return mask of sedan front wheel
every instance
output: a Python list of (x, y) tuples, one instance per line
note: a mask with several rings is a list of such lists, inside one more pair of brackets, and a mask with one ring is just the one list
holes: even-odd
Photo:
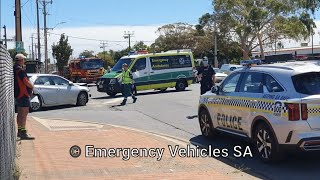
[(77, 105), (80, 106), (85, 106), (88, 101), (88, 97), (87, 93), (83, 92), (80, 92), (77, 99)]

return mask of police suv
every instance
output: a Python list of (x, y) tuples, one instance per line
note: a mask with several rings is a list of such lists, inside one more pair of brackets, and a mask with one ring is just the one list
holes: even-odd
[(320, 151), (320, 64), (316, 61), (301, 61), (299, 62), (289, 62), (246, 67), (241, 70), (235, 71), (228, 76), (219, 86), (214, 86), (211, 91), (204, 94), (200, 97), (198, 113), (200, 128), (203, 135), (209, 137), (218, 132), (224, 132), (251, 139), (254, 143), (257, 154), (264, 162), (278, 161), (284, 151), (289, 149), (307, 151)]

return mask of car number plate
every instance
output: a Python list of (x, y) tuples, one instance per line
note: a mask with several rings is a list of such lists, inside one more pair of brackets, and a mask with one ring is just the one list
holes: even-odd
[(103, 85), (99, 85), (99, 88), (103, 88)]

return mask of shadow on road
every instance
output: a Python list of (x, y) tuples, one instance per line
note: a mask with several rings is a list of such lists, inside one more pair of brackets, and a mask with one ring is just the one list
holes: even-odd
[[(255, 158), (253, 147), (251, 143), (230, 135), (220, 134), (210, 139), (203, 137), (205, 136), (200, 135), (190, 139), (190, 143), (201, 148), (209, 149), (210, 144), (212, 149), (218, 148), (219, 149), (228, 149), (229, 155), (227, 158), (219, 157), (218, 160), (238, 169), (254, 176), (258, 178), (267, 179), (308, 179), (319, 179), (320, 175), (320, 154), (318, 153), (294, 153), (286, 154), (285, 159), (280, 162), (271, 164), (266, 164), (261, 161), (256, 157)], [(251, 149), (253, 155), (252, 159), (250, 156), (242, 157), (235, 157), (238, 153), (234, 149), (235, 146), (240, 146), (242, 150), (240, 150), (243, 154), (247, 146)]]
[[(42, 109), (35, 112), (41, 112), (54, 110), (69, 109), (78, 107), (82, 107), (81, 106), (71, 105), (63, 105), (59, 106), (45, 107), (40, 108)], [(32, 111), (31, 113), (33, 113)]]
[[(172, 90), (168, 90), (164, 92), (162, 92), (155, 90), (156, 91), (152, 91), (140, 92), (136, 95), (139, 96), (145, 96), (157, 94), (161, 94), (174, 93), (178, 93), (192, 91), (190, 90), (180, 91)], [(98, 97), (90, 98), (93, 99), (97, 99), (95, 100), (104, 99), (111, 99), (120, 97), (124, 97), (120, 94), (118, 95), (117, 95), (114, 97), (108, 96)]]

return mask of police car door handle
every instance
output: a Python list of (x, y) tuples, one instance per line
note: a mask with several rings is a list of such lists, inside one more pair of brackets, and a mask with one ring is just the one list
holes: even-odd
[(149, 73), (153, 73), (155, 72), (151, 72)]
[(147, 72), (144, 72), (144, 74), (147, 74)]
[(250, 100), (251, 103), (257, 103), (259, 101), (255, 100)]

